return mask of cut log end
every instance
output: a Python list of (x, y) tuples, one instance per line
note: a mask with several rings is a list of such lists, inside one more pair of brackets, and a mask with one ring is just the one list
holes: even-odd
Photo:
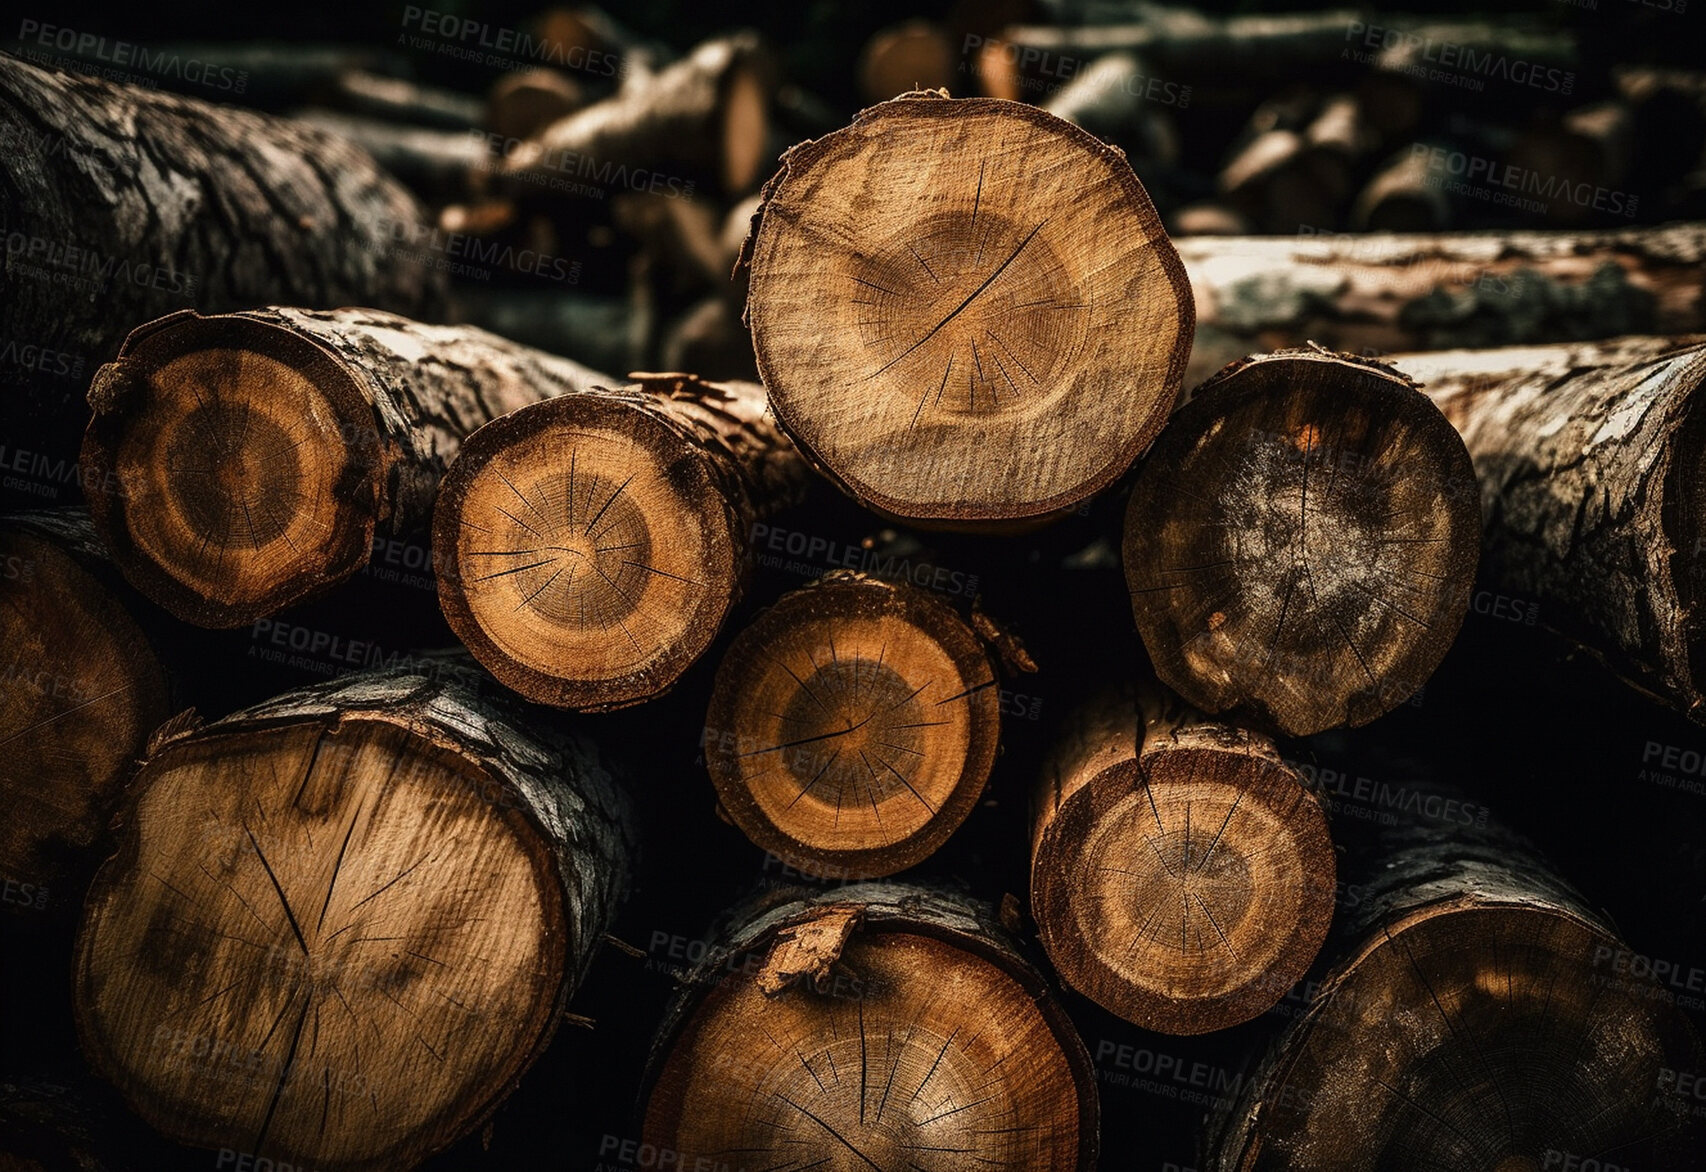
[(887, 875), (919, 862), (940, 846), (974, 808), (993, 763), (1000, 728), (993, 666), (974, 633), (948, 607), (914, 590), (852, 575), (837, 575), (783, 598), (732, 644), (715, 681), (705, 734), (707, 764), (723, 807), (753, 842), (808, 873), (860, 878)]
[(722, 126), (724, 149), (722, 179), (725, 190), (731, 193), (749, 192), (758, 178), (767, 153), (770, 132), (768, 91), (758, 70), (754, 66), (742, 65), (732, 69), (726, 81), (722, 114)]
[(1400, 377), (1376, 365), (1321, 353), (1289, 352), (1237, 364), (1206, 384), (1174, 418), (1136, 479), (1125, 526), (1125, 561), (1136, 623), (1162, 681), (1208, 713), (1239, 709), (1294, 736), (1368, 722), (1413, 695), (1445, 655), (1467, 609), (1477, 562), (1480, 520), (1473, 470), (1461, 439), (1435, 407)]
[(1144, 1027), (1174, 1034), (1196, 1034), (1232, 1026), (1263, 1013), (1301, 978), (1319, 950), (1330, 922), (1334, 896), (1334, 854), (1322, 811), (1287, 767), (1237, 737), (1223, 743), (1198, 730), (1164, 751), (1121, 762), (1074, 792), (1040, 834), (1033, 863), (1033, 903), (1045, 946), (1065, 981), (1105, 1007)]
[(1149, 200), (1122, 156), (1064, 120), (1016, 102), (924, 96), (896, 99), (863, 112), (850, 127), (792, 151), (766, 197), (752, 253), (749, 314), (760, 369), (784, 427), (855, 497), (888, 514), (917, 519), (966, 522), (1036, 518), (1078, 502), (1108, 484), (1150, 443), (1175, 400), (1194, 318), (1188, 282)]
[(453, 630), (502, 682), (538, 702), (585, 710), (638, 702), (665, 691), (708, 646), (738, 594), (744, 540), (711, 460), (687, 437), (616, 395), (584, 394), (546, 400), (493, 422), (470, 437), (442, 486), (433, 524), (440, 603)]
[(1604, 959), (1624, 946), (1572, 916), (1527, 906), (1454, 908), (1437, 905), (1414, 914), (1373, 939), (1253, 1104), (1243, 1149), (1222, 1154), (1222, 1169), (1325, 1167), (1538, 1169), (1564, 1154), (1618, 1153), (1617, 1163), (1629, 1167), (1687, 1167), (1699, 1133), (1674, 1112), (1687, 1109), (1665, 1082), (1699, 1059), (1687, 1026), (1656, 987), (1615, 973)]
[(989, 959), (919, 931), (865, 931), (855, 935), (840, 956), (839, 978), (824, 983), (826, 994), (800, 983), (768, 998), (755, 980), (736, 971), (708, 995), (666, 1059), (648, 1104), (643, 1135), (661, 1149), (712, 1162), (738, 1150), (745, 1166), (952, 1169), (1082, 1168), (1084, 1142), (1075, 1071), (1034, 991)]
[(95, 406), (82, 453), (91, 512), (119, 567), (138, 588), (184, 620), (220, 627), (240, 626), (275, 612), (359, 568), (369, 555), (377, 502), (377, 433), (371, 408), (337, 359), (305, 339), (270, 324), (237, 317), (204, 318), (182, 313), (132, 338), (121, 358), (98, 374), (91, 399)]
[(118, 598), (55, 542), (24, 527), (0, 523), (0, 563), (12, 569), (0, 581), (0, 647), (4, 648), (4, 671), (0, 675), (0, 801), (9, 813), (0, 826), (0, 875), (51, 887), (61, 872), (62, 852), (90, 847), (105, 825), (123, 782), (149, 734), (167, 716), (167, 686), (160, 665), (144, 635)]
[(80, 1026), (87, 1053), (151, 1125), (190, 1145), (247, 1150), (315, 1168), (405, 1167), (449, 1141), (492, 1105), (531, 1059), (560, 1007), (569, 927), (550, 849), (516, 802), (492, 801), (495, 780), (419, 733), (380, 720), (352, 719), (335, 727), (314, 721), (169, 745), (151, 764), (119, 857), (98, 878), (87, 904), (76, 971)]

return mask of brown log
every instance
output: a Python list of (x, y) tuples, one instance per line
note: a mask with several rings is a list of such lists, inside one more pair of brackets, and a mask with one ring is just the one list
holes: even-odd
[(977, 634), (949, 606), (915, 587), (839, 570), (782, 598), (734, 640), (718, 668), (704, 733), (706, 762), (723, 811), (754, 843), (804, 872), (858, 878), (888, 875), (920, 862), (934, 852), (962, 823), (981, 797), (996, 755), (1000, 723), (995, 665)]
[(654, 1048), (642, 1135), (657, 1150), (680, 1154), (685, 1166), (729, 1160), (736, 1150), (742, 1167), (929, 1168), (947, 1172), (993, 1169), (1088, 1170), (1096, 1165), (1098, 1100), (1087, 1053), (1065, 1013), (987, 906), (947, 889), (882, 883), (852, 885), (824, 893), (788, 892), (736, 912), (667, 1015)]
[(1700, 1070), (1701, 1048), (1685, 1016), (1656, 981), (1620, 974), (1614, 960), (1628, 952), (1613, 928), (1523, 843), (1494, 824), (1477, 825), (1454, 817), (1450, 835), (1427, 823), (1403, 824), (1385, 834), (1379, 850), (1346, 872), (1359, 899), (1347, 912), (1340, 959), (1303, 1017), (1292, 1025), (1243, 1084), (1242, 1095), (1211, 1127), (1209, 1167), (1221, 1172), (1279, 1169), (1532, 1169), (1593, 1166), (1681, 1171), (1697, 1166), (1703, 1136), (1677, 1086), (1678, 1073)]
[(955, 61), (957, 49), (946, 30), (933, 22), (916, 19), (878, 32), (866, 43), (856, 67), (861, 98), (870, 102), (881, 102), (913, 90), (956, 87)]
[(91, 419), (82, 455), (92, 515), (118, 566), (139, 590), (186, 621), (213, 627), (245, 625), (330, 588), (365, 566), (375, 535), (425, 538), (439, 478), (465, 436), (493, 418), (540, 399), (612, 380), (583, 367), (467, 327), (433, 326), (370, 310), (311, 311), (276, 308), (210, 317), (181, 312), (134, 330), (118, 360), (98, 370), (90, 390)]
[(544, 734), (471, 681), (477, 669), (374, 672), (294, 692), (201, 728), (190, 722), (157, 740), (134, 785), (116, 854), (91, 887), (76, 947), (74, 996), (83, 1051), (141, 1117), (179, 1142), (324, 1169), (403, 1169), (468, 1133), (493, 1111), (547, 1044), (626, 890), (632, 841), (627, 805), (600, 753), (576, 733)]
[[(17, 145), (0, 162), (0, 221), (7, 231), (8, 287), (0, 313), (0, 335), (82, 358), (91, 368), (114, 357), (129, 327), (184, 307), (223, 311), (282, 301), (311, 307), (358, 304), (420, 315), (438, 313), (444, 292), (443, 274), (392, 257), (394, 230), (422, 223), (423, 213), (413, 198), (359, 150), (327, 132), (270, 116), (47, 70), (0, 57), (0, 140)], [(27, 397), (20, 427), (35, 450), (72, 453), (86, 414), (80, 402), (45, 390)]]
[(0, 804), (8, 813), (0, 827), (0, 878), (21, 885), (16, 903), (34, 908), (75, 906), (77, 896), (65, 887), (74, 877), (87, 878), (88, 851), (100, 840), (149, 734), (169, 715), (169, 680), (137, 615), (147, 604), (126, 585), (104, 552), (85, 511), (57, 510), (0, 517), (0, 643), (5, 661), (0, 680)]
[(422, 199), (436, 204), (468, 199), (498, 161), (481, 133), (401, 124), (358, 114), (309, 108), (295, 112), (294, 120), (341, 137), (371, 156), (381, 167)]
[(573, 78), (556, 69), (541, 67), (506, 74), (493, 85), (488, 95), (483, 115), (483, 125), (494, 134), (506, 139), (526, 139), (589, 103), (586, 92)]
[(1360, 231), (1371, 232), (1425, 233), (1442, 231), (1450, 226), (1455, 216), (1453, 205), (1440, 182), (1441, 175), (1428, 169), (1427, 144), (1416, 143), (1391, 157), (1358, 194), (1351, 209), (1351, 225)]
[(337, 74), (326, 88), (313, 94), (315, 100), (355, 116), (427, 128), (455, 131), (470, 131), (481, 127), (486, 106), (479, 97), (359, 69), (350, 69)]
[(861, 503), (886, 514), (948, 526), (974, 527), (1036, 520), (1075, 506), (1116, 479), (1154, 438), (1175, 398), (1190, 344), (1193, 310), (1183, 271), (1147, 196), (1122, 155), (1070, 124), (1024, 104), (919, 93), (871, 107), (845, 129), (791, 150), (769, 186), (745, 255), (751, 266), (747, 311), (759, 366), (779, 419), (809, 458)]
[(1236, 710), (1293, 736), (1366, 723), (1405, 700), (1424, 683), (1448, 650), (1467, 611), (1474, 582), (1479, 536), (1474, 472), (1462, 441), (1437, 408), (1401, 374), (1378, 363), (1316, 349), (1278, 352), (1237, 362), (1200, 387), (1173, 418), (1136, 475), (1126, 517), (1123, 556), (1137, 627), (1161, 681), (1208, 714)]
[(590, 711), (625, 706), (661, 695), (703, 653), (742, 594), (748, 538), (756, 519), (799, 498), (808, 470), (766, 415), (763, 388), (754, 384), (711, 384), (687, 375), (637, 375), (638, 385), (622, 389), (586, 388), (516, 410), (469, 436), (441, 486), (432, 527), (440, 604), (452, 629), (500, 681), (536, 702)]
[(1335, 856), (1322, 805), (1262, 733), (1206, 718), (1151, 681), (1115, 685), (1096, 694), (1067, 722), (1039, 778), (1032, 802), (1031, 905), (1043, 946), (1063, 980), (1105, 1008), (1146, 1028), (1172, 1034), (1198, 1034), (1254, 1019), (1280, 1000), (1311, 965), (1326, 935), (1335, 897)]
[(547, 198), (554, 180), (577, 178), (620, 189), (657, 191), (660, 182), (740, 196), (758, 180), (766, 137), (768, 93), (757, 38), (743, 35), (706, 42), (684, 59), (655, 73), (634, 74), (617, 94), (563, 117), (511, 151), (504, 161), (496, 189), (517, 199)]
[(1249, 353), (1315, 342), (1334, 349), (1366, 354), (1584, 340), (1625, 335), (1706, 332), (1706, 296), (1698, 276), (1706, 257), (1706, 224), (1685, 223), (1656, 227), (1560, 233), (1528, 231), (1451, 234), (1305, 234), (1283, 238), (1177, 240), (1198, 308), (1198, 326), (1185, 384), (1192, 387), (1226, 363)]
[(1600, 656), (1615, 673), (1642, 690), (1706, 724), (1706, 409), (1700, 390), (1706, 375), (1706, 337), (1644, 337), (1585, 344), (1405, 355), (1394, 360), (1399, 369), (1418, 380), (1463, 435), (1479, 476), (1484, 526), (1483, 584), (1535, 601), (1542, 621)]

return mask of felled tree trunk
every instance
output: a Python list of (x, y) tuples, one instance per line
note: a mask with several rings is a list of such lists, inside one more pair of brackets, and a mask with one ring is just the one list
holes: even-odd
[(94, 415), (85, 438), (82, 462), (94, 521), (128, 579), (183, 620), (217, 628), (244, 625), (332, 587), (366, 565), (375, 535), (425, 537), (440, 476), (465, 436), (492, 419), (531, 402), (613, 380), (572, 363), (467, 327), (433, 326), (369, 310), (312, 311), (276, 308), (212, 317), (178, 313), (133, 331), (118, 360), (98, 370), (89, 394)]
[(1662, 227), (1573, 233), (1335, 234), (1270, 238), (1181, 238), (1177, 243), (1198, 304), (1198, 326), (1185, 384), (1193, 386), (1228, 362), (1247, 354), (1313, 341), (1338, 350), (1370, 354), (1432, 349), (1575, 341), (1624, 335), (1706, 332), (1706, 303), (1698, 273), (1706, 258), (1706, 224), (1676, 224)]
[(890, 515), (956, 528), (1009, 524), (1057, 515), (1111, 483), (1152, 440), (1174, 403), (1190, 344), (1194, 311), (1184, 273), (1144, 190), (1121, 155), (1074, 126), (1026, 104), (922, 94), (886, 102), (860, 113), (851, 126), (791, 150), (768, 188), (744, 256), (750, 263), (748, 310), (758, 364), (780, 420), (809, 458), (862, 504)]
[(1479, 543), (1474, 472), (1462, 441), (1436, 407), (1401, 374), (1380, 364), (1316, 349), (1262, 355), (1233, 365), (1199, 388), (1172, 420), (1136, 475), (1126, 517), (1122, 554), (1136, 623), (1160, 680), (1208, 714), (1237, 710), (1293, 736), (1367, 723), (1415, 693), (1445, 656), (1469, 607)]
[(500, 681), (537, 702), (579, 709), (606, 709), (639, 702), (666, 692), (709, 645), (742, 592), (750, 536), (756, 519), (800, 497), (808, 470), (766, 415), (763, 388), (754, 384), (710, 384), (685, 375), (645, 375), (636, 386), (615, 390), (585, 388), (525, 407), (470, 435), (440, 489), (432, 533), (440, 603), (453, 630)]
[(869, 883), (739, 909), (667, 1015), (654, 1048), (642, 1137), (659, 1149), (714, 1163), (737, 1149), (745, 1166), (793, 1165), (883, 1169), (1063, 1169), (1093, 1168), (1097, 1152), (1098, 1110), (1094, 1078), (1082, 1043), (1040, 974), (1028, 964), (985, 906), (946, 889)]
[(0, 517), (0, 645), (4, 666), (0, 686), (0, 803), (8, 812), (0, 827), (0, 875), (19, 885), (17, 903), (33, 909), (76, 905), (77, 895), (65, 886), (80, 870), (85, 879), (94, 860), (84, 858), (105, 829), (148, 736), (169, 715), (169, 681), (137, 611), (148, 605), (128, 587), (104, 553), (85, 511), (59, 510)]
[[(326, 132), (274, 117), (38, 68), (8, 57), (0, 69), (0, 135), (22, 146), (0, 159), (0, 223), (7, 230), (7, 294), (0, 308), (0, 333), (78, 357), (90, 368), (113, 357), (130, 327), (184, 307), (223, 311), (279, 302), (315, 307), (357, 304), (420, 315), (437, 313), (444, 294), (443, 274), (392, 256), (396, 233), (422, 224), (423, 212), (412, 197), (359, 150)], [(28, 397), (14, 434), (53, 452), (72, 452), (87, 409), (74, 398), (45, 392)]]
[(626, 891), (633, 843), (627, 804), (599, 751), (578, 735), (540, 733), (471, 682), (478, 670), (449, 660), (430, 676), (410, 669), (369, 674), (294, 692), (201, 728), (187, 722), (154, 743), (119, 832), (120, 849), (92, 885), (77, 943), (74, 997), (83, 1049), (148, 1123), (183, 1143), (242, 1151), (303, 1167), (353, 1169), (406, 1168), (464, 1135), (491, 1113), (545, 1047)]
[(1702, 1136), (1677, 1085), (1678, 1072), (1699, 1070), (1701, 1049), (1687, 1020), (1656, 982), (1619, 973), (1616, 959), (1628, 953), (1615, 931), (1522, 842), (1494, 825), (1452, 816), (1449, 835), (1432, 822), (1404, 823), (1383, 835), (1380, 848), (1345, 874), (1359, 898), (1346, 912), (1341, 957), (1306, 1014), (1283, 1035), (1244, 1083), (1240, 1100), (1211, 1127), (1211, 1164), (1217, 1170), (1372, 1168), (1406, 1170), (1449, 1168), (1519, 1169), (1604, 1161), (1621, 1167), (1681, 1170), (1694, 1166)]
[(997, 752), (1000, 723), (996, 668), (978, 635), (950, 607), (920, 589), (840, 570), (782, 598), (736, 638), (725, 655), (714, 683), (704, 736), (706, 763), (723, 809), (754, 843), (807, 873), (856, 878), (892, 874), (927, 858), (959, 827), (981, 797)]
[(1205, 717), (1152, 683), (1115, 685), (1098, 693), (1067, 723), (1039, 779), (1032, 801), (1031, 905), (1043, 946), (1063, 980), (1108, 1009), (1148, 1029), (1174, 1034), (1197, 1034), (1236, 1025), (1267, 1011), (1305, 974), (1325, 938), (1335, 899), (1335, 855), (1322, 806), (1263, 734)]
[(1699, 390), (1706, 375), (1706, 339), (1695, 338), (1628, 338), (1599, 343), (1405, 355), (1394, 360), (1399, 369), (1419, 381), (1466, 440), (1480, 483), (1484, 527), (1483, 583), (1536, 603), (1542, 621), (1597, 654), (1622, 678), (1706, 724), (1706, 405)]

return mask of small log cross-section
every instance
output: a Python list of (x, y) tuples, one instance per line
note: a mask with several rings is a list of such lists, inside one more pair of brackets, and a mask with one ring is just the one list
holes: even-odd
[(1175, 1034), (1203, 1033), (1248, 1021), (1276, 1003), (1309, 969), (1327, 933), (1335, 895), (1335, 857), (1323, 808), (1262, 734), (1204, 718), (1152, 683), (1118, 685), (1096, 695), (1071, 719), (1042, 775), (1033, 802), (1031, 906), (1045, 950), (1064, 981), (1115, 1013), (1149, 1029)]
[(1465, 438), (1480, 482), (1485, 530), (1484, 581), (1537, 603), (1543, 622), (1593, 651), (1624, 679), (1706, 724), (1706, 394), (1706, 337), (1628, 338), (1599, 343), (1398, 356), (1394, 365), (1418, 379)]
[(639, 702), (667, 691), (710, 643), (741, 592), (749, 536), (756, 517), (795, 498), (804, 489), (808, 469), (766, 414), (763, 388), (755, 384), (711, 384), (686, 375), (638, 375), (640, 385), (618, 390), (588, 388), (530, 405), (488, 424), (468, 438), (440, 489), (432, 536), (441, 606), (453, 630), (499, 680), (536, 702), (580, 709), (603, 709)]
[(1096, 1164), (1098, 1118), (1095, 1083), (1084, 1046), (1041, 975), (1026, 961), (986, 907), (955, 892), (897, 884), (860, 884), (817, 895), (791, 895), (740, 910), (669, 1011), (653, 1052), (643, 1130), (644, 1141), (680, 1157), (682, 1166), (872, 1170), (1083, 1172)]
[(81, 454), (92, 515), (117, 564), (139, 589), (183, 620), (211, 627), (243, 626), (326, 590), (367, 565), (375, 536), (426, 540), (439, 479), (465, 436), (497, 416), (542, 399), (614, 380), (570, 362), (466, 326), (432, 326), (368, 309), (313, 311), (275, 308), (209, 317), (179, 312), (133, 331), (117, 360), (98, 370), (88, 394), (93, 411)]
[(840, 570), (783, 597), (732, 642), (715, 677), (704, 737), (706, 763), (723, 809), (754, 843), (807, 873), (854, 879), (892, 874), (927, 858), (961, 825), (981, 796), (996, 755), (1000, 722), (995, 667), (979, 636), (949, 606), (914, 587)]
[(1123, 555), (1136, 625), (1161, 681), (1208, 714), (1236, 709), (1294, 736), (1367, 723), (1416, 692), (1447, 652), (1468, 608), (1477, 560), (1479, 525), (1473, 467), (1458, 435), (1437, 408), (1402, 375), (1377, 363), (1313, 349), (1260, 356), (1234, 364), (1200, 387), (1174, 417), (1136, 476), (1125, 524)]
[(76, 871), (74, 856), (94, 844), (118, 804), (120, 792), (152, 731), (169, 716), (167, 680), (155, 652), (131, 608), (144, 604), (108, 560), (83, 510), (57, 510), (0, 517), (0, 749), (0, 809), (0, 878), (33, 885), (26, 901), (74, 902), (57, 891), (61, 881)]
[(1455, 825), (1443, 836), (1437, 823), (1417, 822), (1387, 831), (1374, 855), (1354, 856), (1344, 875), (1360, 899), (1346, 914), (1340, 959), (1309, 1008), (1244, 1080), (1241, 1098), (1212, 1126), (1210, 1167), (1220, 1172), (1290, 1169), (1482, 1170), (1520, 1172), (1571, 1165), (1681, 1172), (1696, 1168), (1704, 1137), (1686, 1096), (1678, 1093), (1678, 1073), (1701, 1070), (1702, 1050), (1686, 1015), (1657, 981), (1614, 966), (1629, 946), (1524, 844), (1495, 825)]
[(478, 673), (473, 664), (439, 673), (380, 672), (297, 691), (213, 724), (163, 739), (141, 770), (115, 855), (92, 884), (77, 944), (74, 994), (83, 1049), (144, 1120), (179, 1141), (324, 1169), (403, 1169), (466, 1134), (491, 1112), (546, 1045), (625, 893), (632, 845), (627, 806), (594, 747), (569, 733), (542, 740), (461, 675)]
[(1194, 314), (1188, 280), (1145, 191), (1120, 153), (1069, 123), (1032, 106), (995, 99), (954, 99), (922, 92), (883, 103), (858, 114), (851, 126), (790, 150), (769, 186), (745, 254), (751, 266), (747, 311), (760, 371), (780, 421), (809, 457), (858, 501), (888, 515), (951, 526), (983, 527), (1049, 516), (1076, 505), (1115, 480), (1152, 441), (1175, 402), (1190, 346)]

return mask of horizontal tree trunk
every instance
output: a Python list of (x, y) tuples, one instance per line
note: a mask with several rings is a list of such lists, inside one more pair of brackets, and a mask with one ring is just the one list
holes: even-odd
[(536, 702), (591, 711), (629, 705), (666, 693), (712, 641), (743, 590), (750, 536), (756, 520), (802, 496), (809, 470), (766, 415), (764, 389), (756, 384), (710, 384), (685, 375), (644, 375), (637, 386), (613, 390), (585, 388), (517, 410), (470, 435), (441, 486), (432, 529), (440, 604), (451, 627), (482, 663), (505, 684)]
[(646, 338), (640, 336), (629, 299), (620, 296), (560, 290), (459, 286), (454, 290), (449, 320), (481, 328), (522, 344), (569, 357), (596, 369), (625, 373), (645, 367)]
[[(0, 160), (0, 224), (7, 234), (7, 294), (0, 308), (0, 335), (78, 357), (90, 369), (113, 358), (130, 327), (184, 307), (223, 311), (279, 302), (313, 307), (358, 304), (419, 315), (439, 313), (444, 291), (442, 274), (392, 257), (395, 228), (422, 224), (423, 212), (412, 197), (359, 150), (323, 131), (265, 115), (42, 69), (8, 57), (0, 62), (0, 137), (21, 145)], [(71, 454), (87, 413), (84, 404), (46, 389), (28, 396), (13, 433), (41, 450)]]
[(420, 198), (433, 203), (449, 203), (470, 198), (485, 174), (496, 166), (498, 159), (482, 135), (469, 131), (402, 124), (356, 113), (310, 108), (297, 111), (294, 116), (297, 122), (321, 129), (353, 143)]
[(653, 1052), (642, 1137), (659, 1149), (713, 1164), (737, 1150), (743, 1167), (804, 1166), (892, 1169), (920, 1166), (954, 1172), (975, 1169), (1090, 1169), (1097, 1156), (1098, 1111), (1095, 1082), (1082, 1042), (1048, 988), (985, 906), (950, 890), (899, 884), (863, 884), (769, 900), (737, 910), (666, 1016)]
[(1403, 355), (1392, 361), (1419, 382), (1463, 435), (1480, 481), (1484, 534), (1483, 583), (1536, 603), (1540, 621), (1590, 649), (1627, 681), (1706, 724), (1706, 400), (1700, 392), (1706, 373), (1706, 338), (1629, 337), (1600, 343)]
[(1459, 821), (1443, 836), (1437, 824), (1405, 823), (1383, 834), (1377, 850), (1353, 863), (1344, 876), (1360, 898), (1344, 919), (1339, 960), (1305, 1015), (1289, 1028), (1244, 1083), (1238, 1104), (1211, 1127), (1211, 1167), (1218, 1170), (1373, 1168), (1397, 1170), (1452, 1168), (1533, 1169), (1566, 1165), (1681, 1170), (1693, 1166), (1703, 1137), (1676, 1088), (1677, 1072), (1700, 1069), (1701, 1047), (1688, 1022), (1655, 981), (1621, 974), (1613, 960), (1627, 951), (1611, 927), (1519, 840), (1494, 824)]
[(1194, 385), (1228, 362), (1254, 352), (1314, 341), (1331, 348), (1363, 354), (1589, 340), (1631, 334), (1668, 334), (1706, 331), (1706, 299), (1697, 276), (1706, 258), (1706, 224), (1686, 223), (1662, 227), (1561, 233), (1543, 232), (1428, 234), (1336, 234), (1272, 238), (1182, 238), (1176, 241), (1197, 301), (1199, 319), (1186, 385)]
[(0, 517), (0, 642), (5, 666), (0, 678), (0, 804), (8, 813), (0, 827), (0, 878), (22, 884), (17, 902), (32, 908), (74, 907), (79, 896), (68, 888), (88, 874), (90, 848), (100, 840), (148, 737), (169, 715), (169, 679), (144, 626), (154, 626), (142, 612), (148, 605), (126, 584), (107, 557), (84, 510), (55, 510)]
[(1149, 445), (1173, 405), (1189, 348), (1194, 313), (1184, 273), (1145, 192), (1121, 154), (1064, 120), (1019, 103), (921, 94), (886, 102), (858, 114), (851, 126), (791, 150), (769, 186), (744, 257), (750, 264), (748, 307), (758, 365), (780, 421), (810, 458), (860, 503), (889, 515), (947, 527), (1009, 526), (1060, 514), (1110, 484)]
[(978, 635), (949, 607), (918, 588), (839, 570), (782, 598), (736, 638), (722, 659), (712, 691), (704, 736), (706, 762), (723, 809), (754, 843), (806, 873), (858, 878), (891, 874), (926, 859), (959, 827), (981, 797), (997, 752), (1000, 723), (996, 668)]
[(1279, 352), (1236, 363), (1202, 386), (1172, 420), (1135, 476), (1125, 524), (1123, 558), (1137, 627), (1161, 681), (1206, 713), (1240, 711), (1269, 726), (1299, 737), (1341, 725), (1364, 725), (1415, 693), (1445, 656), (1469, 607), (1480, 540), (1473, 469), (1462, 441), (1434, 405), (1401, 374), (1381, 364), (1317, 349)]
[(626, 892), (633, 844), (628, 808), (601, 754), (576, 733), (544, 734), (483, 690), (472, 663), (447, 659), (432, 676), (411, 670), (370, 673), (294, 692), (212, 724), (157, 738), (119, 831), (120, 848), (91, 888), (77, 942), (74, 997), (83, 1049), (148, 1123), (185, 1144), (249, 1152), (306, 1168), (405, 1168), (468, 1133), (492, 1112), (545, 1047)]
[(1311, 965), (1326, 935), (1335, 899), (1335, 855), (1321, 803), (1261, 733), (1205, 718), (1153, 683), (1141, 682), (1102, 689), (1067, 722), (1040, 777), (1032, 802), (1031, 906), (1043, 945), (1063, 980), (1104, 1007), (1146, 1028), (1172, 1034), (1197, 1034), (1236, 1025), (1257, 1016), (1279, 1001)]
[(365, 566), (375, 535), (426, 537), (439, 478), (466, 435), (497, 416), (541, 399), (613, 381), (589, 369), (468, 327), (432, 326), (370, 310), (313, 311), (273, 308), (212, 317), (179, 313), (134, 330), (118, 360), (98, 370), (89, 394), (95, 414), (84, 440), (83, 463), (94, 521), (126, 576), (146, 594), (186, 621), (214, 627), (242, 626), (332, 587)]

